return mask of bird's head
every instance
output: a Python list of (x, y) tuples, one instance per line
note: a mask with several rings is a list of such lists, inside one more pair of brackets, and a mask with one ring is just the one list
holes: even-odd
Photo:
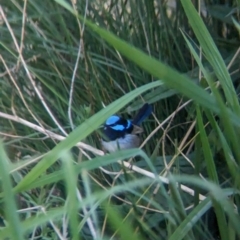
[(133, 125), (131, 121), (121, 117), (114, 115), (107, 119), (103, 127), (103, 131), (104, 139), (110, 141), (116, 140), (116, 139), (124, 137), (127, 134), (137, 134), (142, 132), (142, 128), (141, 128), (137, 126)]

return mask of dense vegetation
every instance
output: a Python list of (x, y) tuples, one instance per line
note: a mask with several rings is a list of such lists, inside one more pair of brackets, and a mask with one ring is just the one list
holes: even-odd
[[(60, 0), (2, 0), (0, 11), (0, 85), (1, 89), (0, 120), (2, 142), (0, 152), (0, 210), (1, 222), (0, 239), (172, 239), (218, 239), (231, 240), (240, 238), (239, 198), (240, 182), (240, 151), (238, 139), (240, 134), (239, 80), (240, 46), (239, 2), (235, 0), (175, 1), (153, 0), (66, 1)], [(115, 113), (131, 118), (145, 101), (153, 105), (153, 115), (143, 123), (144, 131), (142, 148), (104, 154), (101, 150), (99, 128), (108, 117)]]

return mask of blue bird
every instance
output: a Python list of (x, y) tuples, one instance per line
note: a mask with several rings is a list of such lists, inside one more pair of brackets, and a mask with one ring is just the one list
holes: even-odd
[(105, 150), (109, 152), (113, 152), (119, 149), (129, 149), (137, 147), (140, 145), (140, 139), (138, 135), (139, 133), (143, 132), (143, 129), (139, 126), (152, 112), (152, 106), (147, 103), (145, 103), (139, 111), (132, 121), (128, 120), (116, 115), (114, 115), (108, 118), (105, 123), (102, 130), (103, 136), (102, 141), (102, 145)]

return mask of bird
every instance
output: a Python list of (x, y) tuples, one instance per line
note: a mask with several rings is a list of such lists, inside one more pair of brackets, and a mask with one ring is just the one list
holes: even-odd
[(109, 153), (114, 152), (120, 149), (129, 149), (139, 147), (140, 143), (140, 139), (138, 135), (144, 131), (140, 126), (140, 124), (152, 113), (152, 109), (151, 104), (145, 103), (138, 112), (136, 116), (131, 120), (126, 119), (117, 115), (113, 115), (108, 118), (103, 126), (102, 131), (102, 137), (101, 141), (103, 149)]

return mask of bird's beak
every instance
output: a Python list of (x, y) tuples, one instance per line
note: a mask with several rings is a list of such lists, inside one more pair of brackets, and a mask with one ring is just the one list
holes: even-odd
[(132, 133), (135, 134), (139, 134), (143, 132), (143, 129), (140, 127), (136, 125), (133, 125), (133, 129)]

